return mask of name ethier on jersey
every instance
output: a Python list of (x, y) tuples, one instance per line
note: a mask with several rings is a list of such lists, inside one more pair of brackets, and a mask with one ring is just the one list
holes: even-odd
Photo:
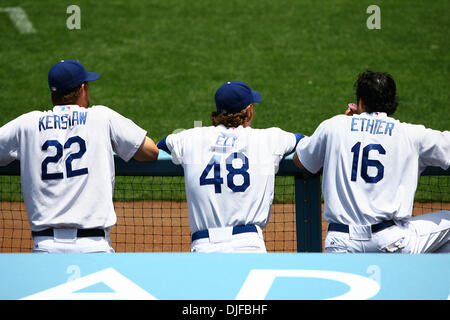
[(82, 112), (74, 111), (70, 114), (64, 114), (60, 115), (54, 114), (43, 116), (39, 118), (39, 131), (43, 130), (52, 129), (67, 129), (77, 125), (85, 125), (87, 118), (87, 112)]
[(394, 122), (390, 122), (380, 119), (370, 119), (364, 118), (352, 117), (351, 126), (351, 131), (363, 131), (368, 132), (371, 134), (382, 134), (391, 136), (395, 125)]

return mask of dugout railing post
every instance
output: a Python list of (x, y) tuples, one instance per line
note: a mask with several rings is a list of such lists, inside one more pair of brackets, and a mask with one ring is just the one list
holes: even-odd
[(295, 177), (295, 198), (296, 218), (297, 240), (297, 252), (322, 252), (321, 200), (321, 186), (320, 175), (316, 175), (308, 177), (304, 177), (304, 175), (297, 174)]
[(306, 171), (296, 167), (293, 162), (293, 153), (286, 156), (281, 162), (277, 175), (286, 176), (294, 176), (295, 200), (296, 231), (297, 245), (297, 252), (322, 252), (322, 230), (321, 207), (322, 202), (321, 197), (321, 184), (320, 173), (313, 175)]

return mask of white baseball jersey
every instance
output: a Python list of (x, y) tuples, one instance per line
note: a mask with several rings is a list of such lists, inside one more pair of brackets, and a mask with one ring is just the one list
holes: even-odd
[(426, 166), (439, 166), (446, 170), (450, 164), (450, 131), (442, 132), (426, 128), (422, 125), (403, 123), (388, 116), (384, 113), (364, 113), (354, 116), (338, 115), (321, 123), (312, 136), (301, 140), (295, 149), (300, 161), (308, 171), (316, 173), (323, 167), (322, 191), (324, 198), (324, 217), (326, 221), (350, 225), (368, 225), (391, 219), (399, 221), (406, 220), (411, 216), (415, 192), (420, 174)]
[(263, 228), (268, 222), (274, 194), (274, 182), (279, 163), (285, 154), (293, 151), (296, 144), (296, 136), (278, 128), (260, 129), (254, 129), (250, 127), (227, 128), (222, 125), (217, 126), (201, 127), (187, 130), (167, 136), (166, 143), (175, 163), (180, 163), (184, 170), (186, 193), (191, 231), (194, 232), (210, 228), (217, 228), (249, 224), (255, 224)]
[(90, 108), (83, 108), (76, 105), (56, 106), (52, 110), (43, 112), (35, 111), (22, 115), (0, 128), (0, 166), (19, 158), (21, 167), (21, 184), (31, 229), (37, 231), (48, 228), (107, 228), (115, 224), (116, 218), (112, 200), (115, 174), (113, 152), (117, 153), (126, 162), (134, 155), (146, 136), (146, 131), (118, 113), (104, 106), (94, 106)]

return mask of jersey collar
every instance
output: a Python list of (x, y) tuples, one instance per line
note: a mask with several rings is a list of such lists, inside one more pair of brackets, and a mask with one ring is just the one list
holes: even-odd
[(387, 117), (387, 113), (383, 112), (374, 112), (370, 113), (364, 112), (361, 114), (366, 115), (373, 117)]
[(81, 108), (80, 106), (76, 105), (56, 105), (58, 106), (54, 106), (53, 110), (54, 112), (61, 111), (70, 111), (74, 109), (78, 109)]

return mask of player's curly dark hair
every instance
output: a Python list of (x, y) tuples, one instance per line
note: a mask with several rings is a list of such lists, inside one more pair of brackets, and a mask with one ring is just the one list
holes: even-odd
[(236, 113), (230, 113), (226, 114), (217, 112), (218, 111), (213, 111), (211, 114), (211, 120), (213, 125), (216, 126), (221, 124), (225, 126), (226, 127), (233, 127), (235, 128), (241, 125), (242, 125), (249, 120), (248, 118), (248, 114), (246, 109)]
[(63, 105), (74, 104), (78, 99), (80, 95), (81, 84), (75, 88), (70, 90), (69, 92), (61, 93), (53, 93), (52, 91), (51, 98), (54, 106), (55, 105)]
[(389, 73), (375, 72), (368, 70), (359, 75), (357, 80), (355, 83), (357, 103), (361, 98), (364, 103), (366, 113), (379, 112), (384, 112), (388, 115), (394, 114), (398, 105), (398, 98), (396, 94), (396, 85), (392, 76)]

